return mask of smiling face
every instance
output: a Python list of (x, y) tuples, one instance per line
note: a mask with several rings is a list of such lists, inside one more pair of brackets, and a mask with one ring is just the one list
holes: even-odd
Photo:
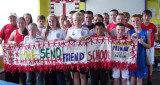
[(73, 22), (75, 27), (81, 27), (82, 26), (83, 20), (81, 17), (75, 17), (77, 16), (73, 17)]
[(125, 27), (123, 26), (118, 26), (120, 25), (116, 26), (116, 30), (117, 36), (118, 38), (122, 38), (125, 32)]
[(37, 26), (31, 25), (28, 26), (28, 31), (30, 36), (36, 36), (37, 30), (38, 30)]
[(120, 15), (119, 14), (116, 18), (116, 23), (121, 23), (125, 24), (125, 20), (124, 16)]
[(92, 20), (93, 18), (92, 14), (85, 14), (85, 21), (87, 25), (88, 25), (92, 24)]
[(151, 18), (152, 18), (151, 15), (149, 15), (143, 14), (142, 18), (144, 23), (149, 23)]
[(95, 31), (98, 36), (103, 36), (104, 34), (105, 28), (102, 26), (95, 26)]
[(131, 19), (131, 23), (134, 27), (135, 28), (141, 28), (141, 22), (142, 24), (141, 18), (137, 17), (132, 17)]
[(49, 25), (51, 29), (56, 29), (57, 27), (57, 19), (56, 21), (55, 17), (50, 16), (49, 18), (48, 16), (48, 25)]
[(12, 15), (13, 16), (9, 16), (8, 20), (10, 21), (10, 24), (15, 25), (16, 25), (16, 23), (17, 17)]
[(17, 27), (20, 29), (24, 30), (26, 26), (26, 24), (25, 20), (21, 19), (18, 19), (17, 23)]
[(114, 21), (116, 21), (117, 14), (115, 13), (117, 12), (111, 11), (110, 14), (111, 19)]
[(24, 14), (24, 20), (25, 18), (26, 25), (30, 25), (29, 24), (31, 20), (31, 16), (26, 14), (25, 16)]

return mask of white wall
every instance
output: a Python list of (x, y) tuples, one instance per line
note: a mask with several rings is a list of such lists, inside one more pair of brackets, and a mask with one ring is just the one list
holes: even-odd
[(10, 13), (10, 12), (14, 12), (16, 13), (18, 17), (22, 17), (24, 13), (30, 13), (32, 16), (35, 23), (36, 21), (36, 20), (38, 13), (38, 0), (3, 0), (3, 1), (1, 0), (0, 3), (0, 14), (1, 12), (0, 17), (0, 31), (1, 29), (5, 24), (9, 23), (8, 18), (8, 17)]

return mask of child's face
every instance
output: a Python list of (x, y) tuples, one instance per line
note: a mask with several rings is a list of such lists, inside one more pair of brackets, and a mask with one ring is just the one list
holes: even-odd
[(135, 28), (141, 28), (141, 23), (142, 23), (140, 18), (138, 17), (132, 17), (131, 22), (131, 23), (134, 27)]
[(104, 35), (104, 31), (106, 29), (102, 26), (95, 26), (95, 31), (98, 36), (103, 36)]
[(127, 16), (125, 18), (125, 23), (127, 24), (130, 18), (131, 17)]
[(24, 20), (20, 19), (19, 19), (17, 23), (17, 27), (20, 29), (25, 29), (26, 25), (26, 22)]
[(112, 11), (111, 13), (110, 11), (110, 16), (113, 21), (116, 21), (116, 16), (117, 16), (116, 12)]
[(9, 16), (9, 18), (8, 18), (10, 22), (10, 24), (15, 25), (16, 23), (17, 17), (13, 16)]
[(55, 17), (50, 16), (49, 18), (48, 16), (48, 23), (51, 29), (52, 28), (56, 28), (57, 26), (56, 27), (57, 23), (57, 22), (55, 18)]
[(69, 20), (72, 25), (73, 23), (73, 17), (72, 19), (73, 14), (69, 14), (68, 16), (68, 20)]
[(24, 15), (24, 20), (25, 18), (26, 25), (29, 25), (29, 23), (31, 20), (31, 16), (29, 15)]
[(29, 35), (33, 36), (36, 35), (37, 31), (38, 28), (36, 26), (30, 25), (28, 28)]
[(125, 24), (125, 20), (124, 16), (120, 15), (119, 14), (116, 18), (116, 23), (121, 23)]
[(124, 35), (125, 31), (125, 27), (123, 26), (116, 26), (116, 29), (117, 37), (122, 37)]
[(93, 20), (94, 24), (98, 22), (103, 22), (103, 19), (101, 17), (95, 16), (94, 18), (94, 22)]
[(45, 20), (44, 19), (40, 19), (37, 21), (39, 26), (42, 27), (44, 26)]
[(83, 20), (83, 18), (79, 17), (73, 17), (73, 22), (74, 26), (82, 26)]
[(149, 15), (144, 14), (142, 17), (144, 23), (145, 22), (150, 22), (150, 19), (153, 18)]
[(71, 27), (71, 24), (67, 22), (64, 22), (64, 27), (67, 28)]
[(86, 23), (92, 23), (93, 16), (91, 15), (93, 14), (85, 14), (85, 18), (84, 18)]
[(65, 23), (63, 22), (67, 19), (63, 16), (61, 17), (60, 18), (60, 23)]
[(109, 16), (105, 15), (103, 15), (104, 20), (103, 20), (105, 24), (106, 22), (106, 25), (109, 21)]

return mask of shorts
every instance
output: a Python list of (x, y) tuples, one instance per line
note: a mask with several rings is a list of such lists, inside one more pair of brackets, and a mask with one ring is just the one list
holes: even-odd
[(135, 71), (130, 70), (130, 75), (131, 77), (135, 77), (136, 76), (138, 78), (144, 78), (148, 76), (147, 67), (145, 68), (140, 68)]
[(146, 49), (146, 64), (149, 65), (153, 65), (154, 63), (154, 47), (153, 47), (149, 49)]
[(115, 66), (112, 70), (113, 71), (112, 76), (114, 78), (120, 78), (120, 72), (121, 72), (122, 78), (129, 78), (129, 70), (125, 69), (122, 71), (119, 70), (121, 69), (117, 69)]
[(82, 74), (87, 74), (87, 71), (82, 69), (80, 69), (80, 72), (76, 70), (78, 69), (74, 68), (73, 69), (73, 73), (76, 72), (78, 72)]

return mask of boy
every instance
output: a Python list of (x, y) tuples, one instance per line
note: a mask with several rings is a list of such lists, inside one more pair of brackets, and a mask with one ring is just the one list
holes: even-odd
[(141, 27), (149, 31), (150, 31), (151, 35), (151, 48), (150, 49), (146, 49), (146, 62), (148, 66), (148, 85), (152, 85), (152, 71), (153, 67), (152, 66), (154, 63), (154, 41), (156, 40), (154, 40), (157, 33), (157, 28), (154, 24), (150, 23), (150, 19), (152, 18), (152, 12), (149, 10), (144, 10), (142, 14), (143, 24), (142, 22)]
[(37, 33), (40, 37), (41, 36), (42, 30), (47, 28), (46, 27), (44, 24), (45, 24), (45, 16), (44, 15), (40, 15), (37, 17), (38, 29)]
[[(37, 25), (35, 23), (31, 23), (30, 25), (29, 23), (28, 29), (29, 35), (24, 37), (24, 43), (33, 43), (42, 41), (42, 37), (38, 36), (36, 33), (38, 30)], [(35, 85), (43, 85), (44, 81), (43, 78), (43, 74), (38, 72), (33, 72), (35, 73), (31, 72), (27, 72), (26, 75), (26, 85), (32, 85), (32, 83), (34, 80), (32, 79), (33, 77), (33, 75), (35, 75), (35, 79), (37, 81), (35, 81)]]
[(104, 19), (103, 22), (105, 25), (105, 27), (106, 29), (109, 23), (109, 17), (108, 13), (104, 12), (106, 13), (102, 13), (104, 14), (102, 15)]
[(150, 37), (150, 32), (142, 28), (141, 27), (142, 19), (141, 21), (141, 16), (137, 14), (136, 14), (132, 16), (131, 21), (132, 26), (133, 24), (134, 29), (130, 30), (129, 29), (128, 35), (128, 39), (138, 39), (138, 43), (137, 58), (137, 68), (134, 72), (134, 70), (130, 70), (131, 82), (130, 81), (131, 85), (135, 85), (136, 83), (136, 79), (137, 81), (137, 85), (143, 85), (143, 80), (142, 82), (143, 78), (144, 78), (148, 76), (146, 62), (146, 49), (147, 49), (151, 47), (150, 44), (151, 46)]
[[(73, 20), (74, 28), (72, 25), (72, 27), (68, 29), (67, 34), (67, 36), (65, 40), (68, 41), (75, 40), (77, 40), (82, 41), (87, 39), (85, 38), (89, 36), (89, 32), (88, 28), (87, 28), (83, 26), (82, 27), (83, 18), (84, 20), (83, 15), (81, 12), (77, 12), (73, 14)], [(86, 77), (86, 71), (85, 71), (81, 69), (79, 73), (75, 68), (73, 72), (74, 80), (74, 85), (86, 85), (87, 84)]]
[[(91, 83), (90, 81), (91, 85), (99, 85), (99, 79), (100, 81), (100, 85), (108, 85), (108, 81), (107, 83), (108, 77), (108, 71), (107, 73), (105, 69), (96, 69), (98, 70), (91, 69), (90, 71), (91, 79)], [(94, 27), (96, 34), (91, 36), (90, 38), (101, 37), (105, 37), (105, 33), (104, 35), (105, 29), (105, 24), (104, 26), (103, 22), (99, 22), (95, 23), (95, 29)]]
[[(12, 11), (9, 15), (8, 19), (10, 23), (10, 24), (5, 25), (2, 29), (0, 33), (0, 45), (4, 39), (4, 42), (5, 44), (8, 43), (8, 40), (12, 32), (17, 29), (17, 25), (16, 20), (17, 22), (17, 17), (16, 13), (12, 13)], [(8, 72), (5, 72), (5, 81), (10, 82), (19, 83), (19, 73), (16, 73), (12, 74)]]
[(113, 28), (114, 29), (116, 26), (116, 18), (118, 14), (118, 10), (114, 9), (113, 8), (110, 12), (110, 16), (113, 21), (112, 20), (112, 24), (111, 22), (107, 27), (107, 28), (109, 31), (110, 34)]
[[(118, 82), (119, 84), (120, 72), (121, 72), (122, 78), (122, 85), (127, 85), (127, 80), (129, 77), (129, 71), (126, 69), (122, 70), (124, 71), (120, 71), (120, 70), (115, 67), (111, 70), (113, 71), (112, 77), (114, 78), (114, 85), (119, 85)], [(115, 29), (117, 36), (111, 38), (114, 39), (128, 39), (124, 36), (125, 30), (125, 25), (122, 23), (117, 23), (116, 27), (116, 31)]]
[(72, 19), (73, 14), (77, 11), (70, 11), (67, 18), (68, 18), (68, 19), (72, 25), (73, 27), (73, 17)]
[(125, 16), (125, 27), (129, 28), (130, 29), (134, 29), (134, 27), (130, 24), (128, 22), (130, 18), (130, 14), (127, 12), (123, 12), (123, 13)]
[(84, 21), (83, 25), (87, 27), (88, 27), (89, 31), (90, 30), (94, 28), (94, 24), (92, 23), (93, 17), (93, 12), (91, 11), (86, 11), (85, 14)]

